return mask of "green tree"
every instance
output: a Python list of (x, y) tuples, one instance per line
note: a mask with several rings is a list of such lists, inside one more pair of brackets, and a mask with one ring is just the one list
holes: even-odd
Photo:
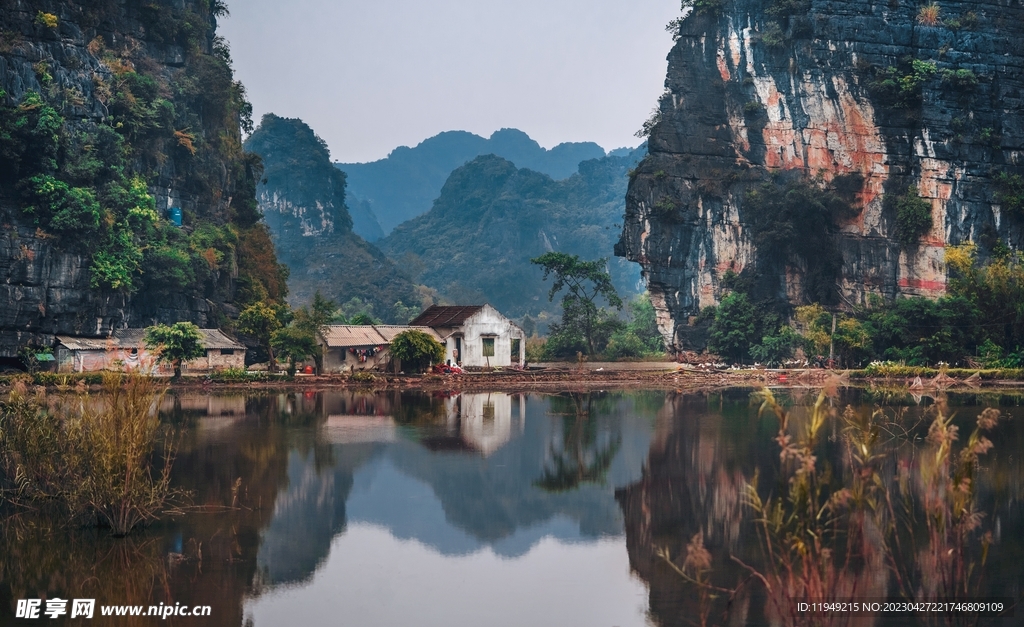
[(715, 317), (710, 329), (709, 348), (731, 361), (742, 361), (748, 357), (750, 348), (757, 341), (755, 308), (744, 293), (732, 292), (724, 297), (715, 312)]
[(392, 341), (390, 345), (390, 352), (392, 356), (402, 362), (403, 370), (407, 371), (411, 370), (421, 372), (434, 363), (439, 363), (444, 359), (445, 350), (443, 346), (429, 334), (413, 329), (398, 334)]
[(319, 374), (322, 369), (323, 360), (322, 349), (318, 341), (318, 337), (321, 332), (322, 328), (330, 324), (334, 317), (338, 308), (335, 302), (323, 297), (318, 290), (309, 308), (303, 307), (295, 312), (294, 323), (297, 332), (306, 335), (304, 341), (313, 347), (311, 351), (299, 359), (303, 359), (307, 356), (313, 356)]
[(271, 339), (274, 333), (282, 327), (282, 313), (281, 308), (270, 305), (264, 302), (256, 302), (242, 311), (237, 322), (237, 328), (239, 332), (252, 337), (268, 352), (269, 358), (268, 368), (272, 373), (276, 368), (274, 349)]
[(607, 318), (602, 319), (601, 311), (596, 302), (601, 297), (611, 306), (621, 310), (623, 302), (617, 293), (605, 268), (607, 259), (599, 259), (595, 261), (583, 261), (576, 255), (554, 252), (550, 252), (530, 260), (543, 268), (543, 279), (547, 280), (549, 276), (554, 275), (554, 281), (549, 292), (549, 302), (564, 287), (567, 291), (562, 300), (563, 320), (558, 330), (563, 333), (583, 337), (589, 355), (597, 354), (596, 341), (598, 334), (608, 330)]
[(199, 328), (194, 324), (189, 322), (179, 322), (169, 326), (161, 324), (149, 327), (145, 331), (145, 343), (147, 348), (158, 353), (158, 362), (169, 363), (173, 365), (175, 378), (181, 378), (181, 366), (183, 362), (205, 356), (206, 353)]
[(319, 353), (319, 347), (309, 330), (301, 327), (296, 323), (276, 330), (271, 337), (270, 344), (280, 357), (288, 360), (288, 375), (294, 375), (296, 370), (296, 363)]

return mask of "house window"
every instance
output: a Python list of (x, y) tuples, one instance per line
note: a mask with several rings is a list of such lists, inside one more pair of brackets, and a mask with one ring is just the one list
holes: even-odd
[(482, 338), (483, 348), (482, 356), (486, 357), (493, 357), (495, 354), (495, 338)]
[(234, 349), (221, 349), (220, 352), (221, 355), (233, 355), (234, 353)]

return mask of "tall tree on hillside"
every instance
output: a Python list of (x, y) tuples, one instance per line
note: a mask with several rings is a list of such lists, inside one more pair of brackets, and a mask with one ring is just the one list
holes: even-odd
[(562, 331), (576, 331), (583, 336), (590, 356), (596, 353), (595, 339), (602, 321), (601, 310), (596, 302), (602, 297), (610, 306), (620, 310), (623, 304), (612, 283), (610, 276), (606, 269), (606, 259), (602, 258), (594, 261), (583, 261), (576, 255), (554, 252), (550, 252), (530, 260), (534, 263), (543, 267), (543, 279), (547, 280), (549, 276), (554, 275), (554, 281), (549, 292), (549, 302), (563, 287), (567, 290), (562, 299), (563, 314)]

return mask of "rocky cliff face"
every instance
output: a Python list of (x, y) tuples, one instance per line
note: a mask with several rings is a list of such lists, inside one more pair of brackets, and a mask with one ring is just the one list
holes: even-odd
[[(58, 2), (42, 0), (9, 0), (0, 5), (0, 171), (0, 356), (10, 356), (26, 343), (49, 345), (55, 334), (103, 336), (120, 327), (189, 320), (207, 328), (233, 312), (239, 279), (254, 292), (279, 292), (275, 284), (258, 288), (260, 263), (277, 270), (269, 240), (258, 221), (254, 193), (258, 164), (241, 152), (240, 124), (247, 124), (244, 89), (233, 81), (226, 44), (215, 37), (216, 17), (226, 12), (223, 3), (207, 0), (113, 0)], [(168, 219), (170, 208), (181, 208), (183, 228), (174, 227)]]
[[(933, 8), (906, 0), (704, 0), (678, 23), (678, 40), (670, 55), (666, 89), (650, 127), (649, 156), (638, 168), (629, 187), (624, 231), (615, 253), (641, 263), (668, 345), (683, 348), (689, 344), (692, 316), (719, 300), (727, 272), (751, 276), (766, 296), (794, 306), (820, 300), (845, 309), (866, 302), (873, 294), (890, 299), (902, 295), (937, 297), (946, 291), (945, 247), (973, 240), (985, 253), (1023, 246), (1020, 204), (1011, 191), (1020, 181), (1024, 122), (1020, 110), (1024, 89), (1024, 10), (1019, 0), (940, 1)], [(770, 251), (764, 223), (782, 219), (763, 215), (765, 195), (788, 199), (798, 183), (827, 195), (845, 186), (850, 210), (831, 214), (835, 234), (826, 236), (801, 219), (791, 220), (789, 240), (819, 239), (821, 254), (800, 254), (791, 246)], [(808, 277), (837, 252), (827, 292), (808, 290)], [(906, 215), (923, 206), (924, 220), (908, 231)]]
[(259, 206), (271, 233), (281, 261), (291, 269), (288, 281), (290, 301), (296, 307), (310, 303), (317, 291), (341, 305), (356, 298), (373, 306), (374, 313), (390, 322), (408, 322), (396, 317), (396, 302), (408, 307), (419, 304), (413, 286), (405, 274), (376, 247), (353, 232), (353, 221), (346, 204), (346, 174), (332, 165), (326, 143), (303, 121), (266, 114), (253, 134), (246, 141), (246, 149), (261, 156), (265, 167), (264, 176), (257, 188)]

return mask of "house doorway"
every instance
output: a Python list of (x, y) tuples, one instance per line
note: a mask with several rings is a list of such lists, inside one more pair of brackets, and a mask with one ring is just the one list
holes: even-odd
[(455, 361), (454, 359), (456, 365), (461, 365), (461, 360), (463, 355), (462, 346), (462, 337), (458, 335), (455, 339), (455, 348), (454, 353)]

